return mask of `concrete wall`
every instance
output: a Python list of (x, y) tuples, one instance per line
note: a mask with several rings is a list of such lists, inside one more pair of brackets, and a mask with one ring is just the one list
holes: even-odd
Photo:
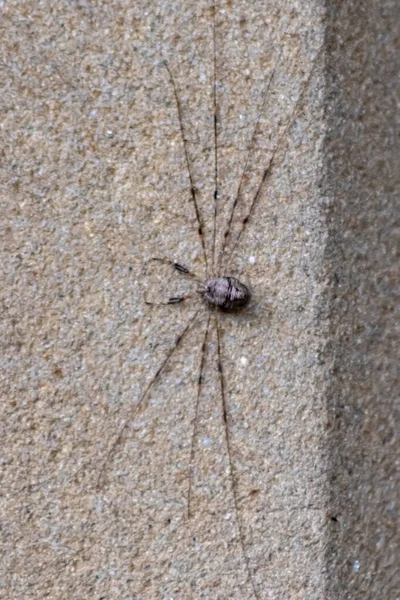
[[(219, 119), (217, 257), (244, 167), (248, 165), (232, 233), (236, 236), (272, 155), (275, 159), (240, 242), (220, 273), (237, 275), (253, 289), (252, 305), (240, 314), (219, 314), (231, 458), (230, 464), (222, 409), (215, 316), (211, 314), (199, 408), (195, 418), (201, 350), (210, 312), (200, 301), (151, 308), (143, 302), (195, 291), (197, 286), (162, 265), (147, 265), (152, 256), (167, 256), (192, 268), (202, 278), (211, 273), (215, 176), (214, 154), (213, 15), (207, 2), (4, 2), (1, 6), (1, 187), (2, 351), (0, 376), (3, 442), (1, 595), (7, 598), (181, 599), (185, 598), (398, 599), (395, 559), (399, 544), (396, 514), (396, 328), (394, 228), (399, 184), (396, 110), (398, 6), (394, 3), (245, 2), (220, 6), (216, 13), (217, 102)], [(174, 92), (162, 60), (167, 60), (179, 95), (190, 163), (204, 226), (208, 270), (198, 236)], [(197, 317), (146, 397), (145, 390), (198, 309)], [(188, 519), (188, 476), (194, 420), (197, 424), (192, 473), (191, 515)], [(256, 122), (258, 126), (249, 161), (247, 150)]]
[(333, 202), (327, 210), (329, 234), (326, 256), (334, 280), (330, 291), (329, 310), (330, 332), (326, 355), (330, 370), (330, 386), (327, 395), (329, 418), (329, 473), (331, 510), (339, 521), (333, 523), (327, 552), (329, 581), (327, 592), (328, 598), (398, 598), (400, 586), (398, 567), (399, 529), (398, 506), (399, 483), (398, 472), (398, 393), (399, 389), (398, 352), (398, 230), (400, 175), (398, 159), (399, 153), (398, 71), (399, 67), (399, 5), (391, 2), (331, 3), (327, 15), (327, 131), (325, 158), (327, 166), (326, 189)]

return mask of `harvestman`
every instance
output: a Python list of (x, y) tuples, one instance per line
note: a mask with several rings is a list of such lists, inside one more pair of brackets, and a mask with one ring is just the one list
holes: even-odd
[[(255, 143), (269, 90), (275, 74), (275, 68), (269, 77), (262, 94), (261, 105), (251, 138), (247, 147), (245, 164), (229, 215), (218, 260), (216, 260), (216, 226), (220, 197), (218, 189), (218, 145), (219, 123), (217, 113), (217, 93), (216, 24), (215, 5), (212, 9), (213, 15), (213, 54), (214, 72), (213, 76), (214, 132), (214, 204), (212, 242), (212, 261), (208, 260), (204, 235), (204, 223), (197, 199), (195, 183), (188, 148), (181, 103), (173, 74), (167, 62), (162, 63), (166, 70), (174, 96), (190, 190), (191, 199), (196, 217), (198, 235), (200, 240), (206, 273), (205, 281), (185, 266), (166, 258), (151, 258), (150, 262), (165, 263), (182, 275), (191, 279), (199, 286), (195, 291), (209, 310), (201, 351), (194, 422), (192, 432), (189, 468), (187, 510), (191, 517), (192, 473), (194, 459), (199, 405), (210, 325), (213, 317), (216, 334), (218, 368), (227, 454), (229, 465), (233, 501), (242, 555), (245, 562), (247, 574), (254, 596), (258, 600), (259, 596), (254, 581), (245, 543), (242, 522), (240, 515), (237, 488), (237, 475), (232, 455), (226, 389), (222, 356), (222, 333), (219, 316), (220, 311), (239, 311), (247, 306), (251, 298), (251, 292), (248, 286), (235, 277), (227, 275), (226, 265), (236, 250), (272, 170), (275, 159), (292, 124), (312, 75), (312, 70), (303, 82), (284, 129), (275, 144), (267, 164), (262, 173), (259, 184), (244, 216), (240, 218), (239, 230), (233, 240), (232, 227), (239, 205), (242, 201), (242, 188), (249, 166), (250, 156)], [(124, 433), (138, 414), (144, 407), (145, 401), (153, 387), (187, 334), (199, 317), (200, 309), (198, 309), (180, 333), (141, 395), (131, 414), (120, 429), (106, 455), (97, 479), (97, 489), (101, 488), (108, 465)], [(165, 302), (154, 302), (144, 301), (149, 305), (166, 305), (179, 304), (194, 297), (191, 295), (169, 297)], [(233, 244), (228, 254), (228, 241)]]

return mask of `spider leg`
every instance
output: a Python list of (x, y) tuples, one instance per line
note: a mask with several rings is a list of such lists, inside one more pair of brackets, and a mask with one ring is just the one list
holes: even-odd
[(96, 486), (97, 490), (100, 489), (104, 481), (104, 476), (108, 465), (117, 447), (121, 440), (124, 433), (138, 414), (144, 408), (146, 400), (152, 388), (157, 381), (163, 371), (166, 367), (169, 361), (180, 345), (189, 330), (194, 323), (201, 309), (198, 309), (194, 314), (176, 339), (174, 344), (167, 353), (158, 369), (144, 390), (137, 403), (133, 408), (130, 414), (121, 427), (107, 452), (99, 473)]
[(191, 510), (192, 485), (193, 479), (193, 470), (195, 450), (195, 445), (197, 438), (197, 433), (198, 417), (200, 398), (203, 381), (203, 376), (206, 354), (207, 342), (211, 317), (211, 313), (209, 313), (203, 343), (201, 349), (201, 356), (198, 381), (197, 394), (195, 409), (195, 414), (194, 418), (191, 442), (191, 447), (188, 478), (188, 518), (192, 517)]
[(246, 550), (243, 529), (243, 524), (240, 516), (239, 507), (237, 483), (237, 475), (236, 470), (232, 456), (231, 440), (229, 430), (229, 418), (227, 408), (227, 396), (223, 369), (221, 337), (222, 338), (221, 328), (217, 313), (215, 313), (215, 323), (217, 339), (217, 346), (218, 368), (220, 383), (220, 387), (222, 403), (222, 413), (225, 431), (225, 438), (230, 472), (231, 476), (231, 484), (233, 501), (241, 548), (245, 563), (248, 578), (255, 598), (258, 600), (259, 598), (251, 571), (249, 558)]
[(206, 272), (208, 272), (208, 265), (206, 247), (204, 233), (204, 225), (203, 218), (200, 211), (196, 193), (197, 189), (194, 180), (191, 163), (190, 161), (188, 147), (183, 120), (183, 115), (182, 108), (176, 84), (171, 70), (166, 60), (163, 64), (168, 73), (170, 82), (173, 90), (177, 111), (180, 131), (182, 141), (185, 160), (189, 178), (190, 191), (197, 222), (197, 229), (202, 248), (203, 255)]
[(214, 4), (212, 8), (213, 20), (213, 101), (214, 117), (213, 121), (214, 149), (214, 200), (213, 223), (212, 256), (212, 272), (215, 276), (216, 242), (218, 209), (218, 201), (220, 198), (218, 186), (219, 186), (218, 159), (218, 147), (219, 125), (219, 115), (217, 97), (217, 48), (216, 25), (216, 8)]
[[(222, 265), (225, 257), (225, 264), (229, 263), (240, 242), (242, 236), (247, 226), (249, 220), (252, 216), (261, 196), (265, 183), (269, 178), (274, 167), (276, 158), (278, 155), (284, 140), (287, 136), (295, 120), (296, 115), (303, 101), (305, 93), (311, 81), (315, 65), (319, 62), (315, 59), (308, 75), (301, 85), (300, 91), (283, 131), (277, 141), (267, 165), (264, 169), (260, 183), (251, 202), (246, 215), (241, 220), (238, 232), (229, 253), (227, 251), (227, 238), (232, 237), (231, 226), (233, 218), (233, 214), (238, 204), (240, 187), (237, 196), (234, 202), (233, 209), (229, 223), (231, 224), (224, 233), (224, 242), (223, 249), (220, 256), (220, 265)], [(322, 47), (318, 53), (322, 52)]]
[(158, 262), (164, 264), (170, 265), (172, 267), (177, 271), (182, 274), (192, 279), (202, 283), (204, 280), (186, 267), (172, 260), (165, 258), (152, 257), (147, 261), (148, 263), (153, 262)]
[[(176, 262), (166, 258), (153, 257), (148, 260), (147, 264), (151, 262), (157, 262), (168, 265), (172, 267), (177, 271), (182, 274), (199, 283), (202, 283), (202, 281), (196, 274), (191, 271), (186, 267)], [(157, 302), (148, 301), (146, 297), (144, 301), (146, 305), (155, 306), (162, 306), (181, 303), (186, 300), (195, 298), (195, 296), (189, 294), (182, 296), (174, 296), (169, 298), (165, 301)]]
[[(242, 189), (250, 161), (251, 155), (260, 127), (261, 118), (264, 111), (269, 94), (270, 89), (277, 67), (276, 65), (263, 88), (261, 106), (255, 123), (252, 135), (246, 149), (246, 157), (244, 166), (237, 190), (231, 210), (227, 226), (223, 238), (223, 242), (218, 261), (218, 268), (220, 272), (223, 265), (222, 264), (222, 260), (226, 250), (226, 247), (230, 233), (233, 219), (236, 211), (237, 205), (239, 204), (242, 197)], [(279, 56), (278, 65), (280, 61), (280, 57)]]
[(195, 297), (191, 295), (188, 295), (184, 296), (170, 297), (167, 301), (161, 302), (152, 302), (145, 299), (145, 303), (146, 305), (155, 306), (162, 306), (176, 304), (183, 302), (186, 300), (195, 298)]

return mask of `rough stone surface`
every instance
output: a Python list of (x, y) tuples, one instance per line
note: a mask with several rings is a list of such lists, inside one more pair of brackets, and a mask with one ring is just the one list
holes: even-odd
[[(399, 9), (395, 2), (266, 2), (262, 0), (221, 4), (214, 15), (208, 2), (1, 2), (1, 267), (2, 550), (0, 596), (9, 599), (212, 599), (397, 600), (400, 596), (395, 554), (399, 555), (395, 393), (398, 388), (395, 287), (398, 276), (393, 235), (399, 191), (396, 85)], [(180, 261), (203, 279), (214, 274), (237, 276), (253, 290), (251, 307), (237, 314), (211, 312), (196, 296), (197, 284), (164, 264), (148, 262), (154, 256)], [(167, 61), (179, 100), (191, 174), (204, 227), (205, 253), (200, 243), (173, 84), (163, 61)], [(214, 63), (218, 122), (218, 216), (213, 260), (215, 169), (214, 106)], [(229, 460), (218, 361), (216, 318), (219, 322), (231, 464)], [(225, 229), (240, 185), (240, 194), (225, 252), (220, 261)], [(270, 160), (274, 159), (237, 245), (238, 235)], [(192, 295), (186, 302), (168, 306), (147, 306), (180, 294)], [(206, 329), (206, 350), (200, 398), (196, 419), (199, 371)], [(194, 422), (197, 426), (189, 478)], [(188, 517), (188, 479), (192, 482)]]
[(327, 597), (346, 599), (396, 599), (400, 597), (399, 551), (400, 547), (399, 516), (399, 364), (399, 199), (400, 195), (399, 142), (399, 90), (400, 5), (392, 2), (344, 3), (327, 11), (327, 134), (324, 153), (327, 166), (326, 191), (333, 201), (327, 210), (329, 236), (325, 256), (335, 283), (330, 288), (329, 333), (326, 355), (330, 374), (327, 396), (329, 435), (327, 444), (331, 511), (338, 521), (333, 524), (327, 552), (328, 582)]

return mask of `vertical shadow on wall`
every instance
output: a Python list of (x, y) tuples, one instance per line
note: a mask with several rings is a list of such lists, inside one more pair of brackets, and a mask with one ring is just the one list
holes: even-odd
[(399, 389), (399, 301), (395, 291), (399, 281), (399, 261), (395, 254), (396, 220), (398, 233), (400, 189), (398, 99), (400, 4), (390, 0), (371, 0), (355, 3), (334, 1), (327, 4), (326, 66), (327, 86), (327, 138), (325, 148), (326, 166), (324, 190), (329, 236), (327, 258), (332, 276), (328, 297), (331, 330), (325, 358), (329, 373), (328, 407), (330, 503), (331, 507), (327, 553), (327, 583), (326, 598), (338, 600), (394, 600), (400, 587), (398, 568), (399, 545), (398, 514), (399, 475), (395, 465), (399, 447), (395, 437), (399, 427), (397, 396)]

